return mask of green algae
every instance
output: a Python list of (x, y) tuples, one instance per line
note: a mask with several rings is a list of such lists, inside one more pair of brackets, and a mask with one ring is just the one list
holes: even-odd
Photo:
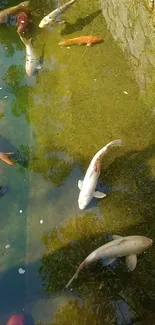
[[(67, 324), (70, 319), (74, 325), (77, 325), (82, 323), (86, 324), (86, 325), (91, 323), (91, 324), (95, 325), (100, 324), (106, 325), (107, 324), (111, 325), (115, 325), (114, 316), (112, 317), (112, 311), (107, 314), (106, 306), (101, 305), (99, 309), (98, 314), (101, 316), (96, 319), (95, 310), (94, 305), (88, 304), (83, 305), (85, 306), (81, 306), (80, 301), (76, 300), (69, 300), (69, 302), (65, 305), (60, 308), (59, 309), (55, 316), (55, 320), (50, 323), (50, 325), (63, 325)], [(36, 324), (39, 325), (45, 325), (41, 322), (40, 322)], [(110, 318), (113, 318), (111, 322)], [(102, 311), (101, 313), (101, 309), (102, 307)], [(107, 315), (106, 317), (104, 316)]]
[[(146, 100), (139, 95), (139, 89), (128, 63), (128, 59), (113, 40), (106, 26), (97, 2), (79, 1), (63, 16), (68, 23), (43, 32), (36, 27), (34, 34), (36, 50), (39, 54), (46, 39), (45, 50), (44, 67), (33, 80), (32, 84), (27, 81), (24, 73), (25, 59), (25, 52), (23, 52), (22, 66), (11, 65), (3, 79), (9, 88), (9, 92), (15, 97), (10, 110), (19, 124), (21, 116), (35, 132), (34, 140), (30, 130), (30, 143), (25, 146), (24, 131), (14, 136), (14, 128), (10, 126), (10, 136), (17, 141), (21, 137), (23, 144), (16, 153), (15, 160), (21, 166), (29, 170), (28, 194), (21, 186), (24, 178), (15, 179), (12, 175), (10, 183), (14, 191), (9, 206), (5, 207), (7, 200), (2, 203), (2, 207), (9, 219), (2, 231), (3, 236), (9, 234), (13, 223), (12, 236), (18, 240), (15, 246), (17, 260), (14, 262), (14, 255), (8, 259), (7, 265), (17, 266), (24, 250), (24, 241), (26, 246), (26, 260), (29, 265), (42, 256), (41, 236), (45, 247), (45, 254), (41, 260), (40, 277), (46, 294), (62, 294), (66, 284), (84, 258), (92, 251), (109, 240), (108, 234), (119, 234), (123, 235), (142, 234), (147, 235), (154, 239), (154, 199), (153, 195), (155, 188), (154, 177), (154, 121), (152, 113), (153, 99)], [(118, 324), (110, 303), (111, 300), (119, 301), (121, 292), (124, 300), (141, 315), (145, 315), (145, 304), (147, 305), (148, 313), (153, 314), (154, 275), (153, 277), (154, 257), (152, 251), (140, 258), (133, 276), (128, 274), (122, 260), (117, 267), (115, 274), (101, 267), (100, 263), (84, 270), (73, 284), (73, 287), (81, 298), (82, 306), (76, 301), (71, 301), (65, 306), (61, 306), (52, 324), (63, 324), (72, 322), (74, 324), (88, 323), (97, 324)], [(102, 172), (99, 181), (102, 190), (108, 194), (104, 200), (94, 200), (92, 212), (81, 213), (77, 208), (78, 190), (77, 186), (78, 176), (68, 185), (67, 181), (72, 179), (72, 170), (79, 168), (83, 176), (93, 155), (103, 146), (114, 138), (123, 138), (123, 144), (121, 148), (112, 149), (103, 161)], [(67, 38), (92, 34), (104, 37), (104, 43), (90, 47), (80, 46), (61, 48), (58, 44), (63, 37)], [(7, 27), (1, 37), (1, 43), (7, 46), (6, 54), (12, 58), (16, 51), (25, 50), (15, 31)], [(24, 198), (26, 215), (19, 220), (17, 213), (20, 207), (16, 200), (16, 194), (20, 192)], [(42, 17), (42, 13), (54, 7), (54, 4), (39, 3), (39, 16), (32, 14), (37, 25)], [(27, 276), (27, 296), (32, 285), (31, 272)], [(44, 236), (39, 221), (43, 217), (46, 230)], [(17, 167), (19, 177), (25, 171)], [(75, 192), (74, 201), (69, 195)], [(153, 92), (153, 85), (150, 85), (150, 92)], [(149, 309), (148, 302), (153, 303)], [(37, 300), (32, 302), (37, 305)], [(24, 224), (24, 236), (22, 230)], [(20, 240), (22, 244), (18, 247)]]

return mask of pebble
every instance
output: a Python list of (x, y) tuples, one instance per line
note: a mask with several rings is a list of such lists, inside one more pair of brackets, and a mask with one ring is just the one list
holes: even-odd
[(25, 272), (25, 270), (21, 268), (20, 267), (18, 271), (20, 275), (21, 274), (24, 274)]
[(43, 224), (43, 220), (40, 220), (40, 224)]
[(18, 211), (21, 213), (22, 213), (22, 210)]
[(10, 245), (8, 244), (6, 245), (5, 246), (6, 249), (10, 248)]

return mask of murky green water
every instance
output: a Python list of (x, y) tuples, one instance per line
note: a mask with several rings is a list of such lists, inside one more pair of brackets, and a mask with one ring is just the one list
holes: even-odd
[[(26, 313), (32, 317), (35, 324), (46, 324), (59, 325), (72, 324), (79, 325), (84, 324), (103, 325), (120, 324), (155, 324), (154, 306), (155, 302), (155, 269), (154, 246), (138, 258), (138, 264), (133, 273), (128, 273), (123, 260), (111, 267), (103, 268), (100, 263), (91, 266), (83, 271), (68, 291), (64, 287), (81, 261), (92, 251), (109, 240), (111, 234), (132, 235), (145, 235), (155, 240), (155, 184), (154, 103), (153, 82), (149, 93), (141, 92), (128, 56), (124, 54), (107, 29), (105, 20), (96, 1), (78, 1), (65, 15), (67, 25), (59, 25), (42, 30), (37, 27), (43, 15), (57, 6), (55, 2), (46, 1), (31, 1), (38, 8), (32, 15), (34, 23), (32, 33), (35, 40), (36, 51), (40, 53), (43, 44), (45, 44), (44, 68), (36, 77), (28, 77), (25, 72), (25, 49), (17, 34), (15, 25), (0, 27), (0, 88), (0, 110), (5, 116), (1, 118), (0, 151), (17, 151), (17, 163), (13, 168), (0, 162), (1, 184), (8, 186), (8, 192), (1, 198), (0, 257), (0, 323), (5, 324), (12, 313)], [(77, 202), (79, 191), (77, 183), (84, 175), (92, 156), (104, 145), (115, 138), (122, 138), (124, 147), (112, 149), (105, 158), (100, 179), (100, 188), (108, 194), (104, 200), (93, 200), (83, 213), (78, 208)], [(85, 46), (61, 47), (57, 45), (61, 38), (92, 34), (104, 37), (104, 43), (89, 47)], [(16, 1), (2, 1), (3, 8), (16, 4)], [(21, 268), (27, 271), (22, 275), (17, 272)], [(4, 248), (9, 243), (10, 249)]]

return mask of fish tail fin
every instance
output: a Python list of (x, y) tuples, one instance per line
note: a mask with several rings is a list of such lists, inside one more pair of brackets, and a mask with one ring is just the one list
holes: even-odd
[(100, 150), (100, 154), (98, 155), (101, 155), (105, 153), (109, 150), (109, 148), (117, 146), (121, 146), (122, 144), (122, 140), (121, 139), (117, 139), (115, 140), (114, 140), (110, 142)]
[(62, 11), (67, 10), (69, 7), (70, 9), (70, 7), (75, 1), (76, 0), (71, 0), (65, 4), (64, 5), (62, 8)]
[(8, 154), (0, 152), (0, 159), (9, 165), (12, 166), (15, 164), (8, 156)]
[(105, 146), (99, 150), (93, 158), (92, 160), (92, 164), (94, 164), (95, 161), (96, 163), (96, 159), (98, 159), (102, 158), (104, 154), (106, 154), (109, 149), (110, 148), (116, 146), (120, 146), (122, 145), (122, 141), (121, 139), (117, 139), (115, 140), (114, 140), (110, 142)]
[(66, 44), (66, 40), (64, 39), (63, 39), (57, 44), (60, 45), (65, 45)]
[(32, 43), (33, 38), (26, 39), (26, 38), (20, 35), (20, 33), (18, 33), (21, 40), (25, 45), (25, 46), (33, 44)]
[(74, 279), (76, 279), (78, 276), (78, 272), (79, 274), (78, 269), (77, 271), (69, 281), (66, 286), (67, 289), (69, 286), (70, 286)]
[(115, 140), (114, 140), (108, 143), (105, 147), (106, 148), (107, 148), (115, 146), (121, 146), (122, 144), (122, 140), (121, 139), (117, 139)]
[(74, 279), (77, 279), (79, 273), (82, 268), (87, 264), (86, 261), (83, 261), (78, 268), (76, 272), (73, 276), (69, 281), (66, 286), (67, 289), (69, 286), (70, 286)]

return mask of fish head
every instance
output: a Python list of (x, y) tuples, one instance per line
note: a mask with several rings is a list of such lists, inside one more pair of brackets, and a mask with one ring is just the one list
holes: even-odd
[(78, 201), (78, 205), (80, 210), (84, 210), (90, 202), (92, 198), (92, 196), (91, 196), (87, 193), (80, 192)]
[(42, 19), (39, 25), (40, 28), (44, 28), (45, 26), (49, 24), (52, 25), (55, 23), (55, 19), (50, 18), (46, 17)]
[(40, 28), (44, 28), (49, 22), (47, 18), (46, 17), (42, 19), (39, 25)]
[(135, 236), (135, 246), (136, 244), (138, 251), (139, 249), (139, 253), (142, 252), (152, 246), (153, 242), (152, 239), (149, 238), (144, 236)]
[(20, 314), (18, 315), (12, 315), (9, 319), (7, 323), (7, 325), (24, 325), (25, 321), (24, 320), (24, 315)]
[(148, 248), (152, 246), (153, 242), (153, 240), (149, 238), (146, 237), (146, 244), (147, 244), (146, 248)]

